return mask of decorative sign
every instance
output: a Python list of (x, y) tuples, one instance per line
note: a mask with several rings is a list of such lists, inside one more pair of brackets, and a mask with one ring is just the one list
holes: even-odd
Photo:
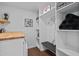
[(42, 15), (46, 13), (51, 10), (51, 6), (49, 5), (45, 6), (40, 9), (40, 15)]
[(26, 26), (24, 27), (33, 27), (33, 19), (26, 18), (25, 21), (24, 25)]
[(43, 11), (43, 14), (48, 13), (46, 12), (50, 11), (50, 7), (51, 9), (50, 5), (49, 5), (45, 7)]

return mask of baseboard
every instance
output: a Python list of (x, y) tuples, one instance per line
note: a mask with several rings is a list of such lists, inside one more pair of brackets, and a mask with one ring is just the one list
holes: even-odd
[(28, 49), (37, 47), (35, 46), (30, 46), (32, 47), (28, 47)]

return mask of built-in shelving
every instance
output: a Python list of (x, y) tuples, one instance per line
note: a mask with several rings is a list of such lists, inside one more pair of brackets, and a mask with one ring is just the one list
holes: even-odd
[(73, 30), (68, 30), (64, 29), (66, 30), (62, 29), (63, 30), (59, 29), (59, 26), (61, 23), (65, 18), (65, 16), (69, 13), (75, 14), (73, 13), (78, 12), (79, 12), (79, 8), (77, 7), (79, 7), (79, 3), (78, 2), (74, 2), (66, 6), (61, 8), (58, 10), (57, 9), (58, 20), (57, 18), (58, 23), (57, 21), (58, 24), (56, 24), (58, 29), (58, 31), (79, 31), (75, 29)]
[[(70, 30), (66, 29), (68, 30), (64, 29), (59, 29), (59, 27), (62, 22), (65, 18), (65, 16), (69, 13), (75, 14), (79, 16), (79, 2), (74, 2), (72, 3), (57, 10), (56, 11), (56, 18), (57, 16), (56, 21), (56, 31), (57, 29), (56, 35), (57, 33), (56, 40), (56, 48), (57, 50), (56, 51), (59, 56), (62, 55), (63, 55), (67, 56), (65, 55), (72, 56), (79, 56), (79, 51), (78, 53), (79, 50), (77, 50), (79, 47), (78, 43), (79, 39), (78, 41), (79, 37), (79, 30), (73, 29), (68, 29)], [(63, 54), (63, 53), (64, 53), (65, 54)]]
[(69, 56), (79, 56), (79, 53), (75, 51), (68, 49), (61, 48), (57, 48), (57, 50), (58, 50)]
[(57, 7), (56, 9), (58, 10), (74, 2), (57, 2), (56, 8)]
[(79, 31), (79, 30), (56, 30), (59, 32), (68, 32), (66, 31), (71, 32), (71, 31), (75, 32)]
[[(56, 9), (55, 2), (53, 2), (49, 4), (44, 7), (45, 6), (41, 6), (41, 8), (39, 8), (39, 21), (40, 35), (40, 41), (39, 39), (40, 42), (39, 47), (40, 45), (40, 50), (45, 50), (44, 46), (40, 43), (47, 41), (51, 42), (55, 39), (52, 38), (54, 38), (54, 34), (52, 33), (54, 33), (55, 21), (55, 11)], [(50, 6), (50, 8), (47, 7)], [(45, 9), (47, 10), (44, 10)], [(45, 11), (47, 12), (44, 12)], [(52, 32), (52, 30), (53, 30), (53, 31)], [(53, 35), (53, 36), (52, 37), (52, 35)], [(46, 37), (45, 38), (45, 36), (46, 36)]]
[(79, 7), (78, 9), (79, 5), (79, 3), (75, 2), (72, 3), (66, 6), (61, 8), (58, 10), (57, 11), (57, 12), (62, 13), (70, 13), (74, 12), (79, 11)]

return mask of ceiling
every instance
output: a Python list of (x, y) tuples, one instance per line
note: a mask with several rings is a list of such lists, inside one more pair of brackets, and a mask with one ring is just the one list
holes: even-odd
[(31, 11), (36, 12), (38, 12), (38, 9), (42, 6), (50, 4), (55, 4), (52, 2), (0, 2), (0, 6), (8, 6), (20, 8)]

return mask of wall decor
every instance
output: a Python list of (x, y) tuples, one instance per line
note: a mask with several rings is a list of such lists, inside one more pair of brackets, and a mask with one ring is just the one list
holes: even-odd
[(33, 27), (33, 19), (26, 18), (24, 23), (25, 27)]
[(9, 14), (7, 13), (3, 13), (0, 15), (2, 19), (8, 20), (9, 18)]
[(7, 13), (4, 13), (3, 17), (4, 15), (4, 19), (8, 20), (9, 16)]

